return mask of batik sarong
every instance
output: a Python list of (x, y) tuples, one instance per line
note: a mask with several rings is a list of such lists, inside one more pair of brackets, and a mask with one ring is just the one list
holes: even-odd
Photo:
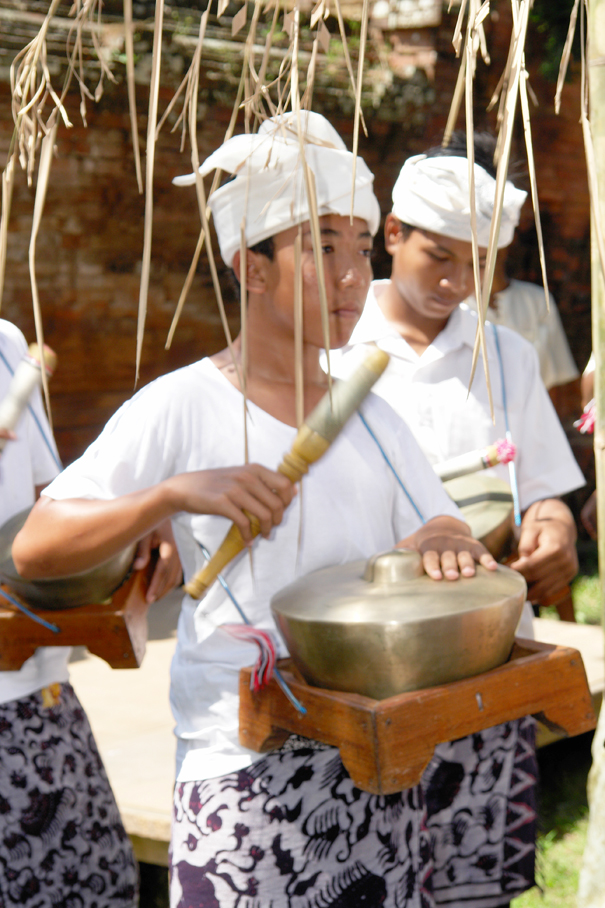
[(451, 908), (499, 908), (534, 884), (535, 800), (536, 770), (534, 721), (530, 718), (490, 729), (450, 744), (439, 745), (419, 787), (384, 797), (363, 793), (353, 785), (335, 749), (293, 738), (288, 747), (270, 754), (247, 769), (212, 780), (176, 784), (171, 853), (171, 908), (363, 908), (431, 908), (437, 904)]
[(138, 903), (138, 872), (129, 840), (122, 824), (114, 797), (85, 713), (70, 684), (56, 684), (28, 697), (0, 705), (0, 908), (130, 908)]
[(438, 905), (446, 907), (499, 908), (534, 885), (537, 766), (535, 747), (535, 722), (530, 716), (521, 720), (493, 727), (455, 742), (438, 746), (422, 780), (434, 868), (432, 879), (434, 898)]
[(273, 752), (246, 769), (209, 781), (180, 783), (176, 787), (172, 843), (171, 904), (174, 908), (308, 908), (431, 908), (435, 905), (426, 882), (432, 869), (423, 822), (422, 795), (419, 787), (388, 796), (375, 796), (356, 789), (344, 767), (336, 749), (298, 742), (304, 746)]

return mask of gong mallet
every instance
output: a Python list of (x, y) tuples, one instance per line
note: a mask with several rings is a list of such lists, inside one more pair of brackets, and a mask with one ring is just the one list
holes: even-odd
[[(0, 403), (0, 428), (12, 431), (16, 426), (35, 388), (41, 383), (43, 363), (49, 378), (52, 374), (57, 362), (56, 354), (50, 348), (45, 345), (43, 354), (38, 344), (34, 343), (30, 345), (27, 352), (16, 368), (10, 382), (7, 393)], [(4, 448), (8, 439), (0, 437), (0, 453)]]
[[(308, 470), (309, 466), (317, 461), (326, 451), (352, 415), (359, 407), (373, 386), (383, 373), (389, 361), (389, 355), (376, 347), (348, 379), (334, 383), (331, 393), (326, 393), (299, 429), (290, 450), (284, 457), (277, 470), (296, 484)], [(233, 524), (219, 548), (206, 564), (183, 588), (194, 599), (200, 599), (222, 570), (246, 545), (238, 527)], [(252, 536), (258, 535), (260, 527), (256, 518), (246, 512), (250, 519)]]
[(434, 464), (433, 468), (435, 472), (443, 482), (502, 464), (507, 464), (514, 460), (516, 450), (513, 442), (502, 439), (482, 449), (462, 454), (442, 463)]

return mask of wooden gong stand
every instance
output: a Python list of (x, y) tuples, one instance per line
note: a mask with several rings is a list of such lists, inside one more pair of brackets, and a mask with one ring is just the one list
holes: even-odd
[(306, 684), (288, 659), (280, 663), (280, 671), (294, 694), (307, 709), (306, 715), (300, 715), (273, 680), (257, 694), (250, 690), (251, 668), (242, 669), (240, 676), (239, 734), (242, 745), (254, 751), (265, 752), (282, 745), (291, 732), (338, 747), (343, 763), (357, 787), (373, 794), (391, 794), (408, 788), (418, 783), (438, 743), (454, 740), (513, 719), (533, 714), (551, 728), (571, 737), (595, 728), (596, 720), (581, 654), (576, 649), (517, 638), (509, 661), (492, 671), (454, 683), (403, 694), (380, 701), (354, 694), (321, 689)]
[[(18, 670), (26, 659), (32, 656), (37, 647), (86, 645), (90, 652), (105, 660), (113, 668), (138, 668), (145, 653), (147, 637), (147, 604), (145, 596), (155, 563), (153, 559), (146, 569), (134, 572), (114, 594), (110, 601), (57, 610), (37, 610), (38, 615), (59, 628), (60, 632), (56, 633), (33, 620), (0, 595), (0, 667), (0, 671)], [(36, 610), (7, 586), (0, 586), (0, 593), (4, 590), (32, 611)]]

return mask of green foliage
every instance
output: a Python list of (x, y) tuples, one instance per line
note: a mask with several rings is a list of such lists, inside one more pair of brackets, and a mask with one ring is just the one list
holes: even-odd
[[(549, 80), (556, 81), (563, 49), (567, 36), (574, 0), (535, 0), (530, 16), (530, 20), (538, 32), (544, 36), (543, 51), (544, 55), (539, 71)], [(578, 16), (572, 50), (572, 59), (580, 60), (580, 25)]]
[(572, 594), (574, 601), (574, 605), (576, 616), (578, 623), (597, 625), (601, 623), (602, 614), (601, 609), (601, 585), (598, 573), (591, 576), (579, 575), (572, 585)]
[[(602, 623), (602, 599), (601, 584), (598, 569), (598, 555), (596, 543), (592, 541), (579, 541), (578, 550), (580, 569), (579, 573), (571, 585), (572, 594), (576, 619), (579, 624), (598, 625)], [(540, 617), (558, 620), (558, 614), (554, 607), (540, 609)]]
[[(579, 624), (597, 625), (601, 624), (602, 617), (601, 602), (601, 585), (599, 576), (596, 574), (591, 576), (579, 575), (573, 582), (571, 587), (576, 619)], [(558, 614), (555, 607), (540, 608), (540, 617), (558, 620)]]
[(575, 908), (583, 849), (586, 841), (587, 817), (578, 822), (573, 832), (560, 839), (550, 833), (542, 838), (539, 861), (542, 891), (536, 887), (512, 902), (512, 908)]

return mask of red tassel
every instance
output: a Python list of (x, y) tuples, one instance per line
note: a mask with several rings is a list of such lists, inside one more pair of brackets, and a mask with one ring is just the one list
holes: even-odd
[(259, 649), (259, 656), (252, 672), (250, 686), (256, 693), (271, 680), (276, 666), (276, 647), (271, 635), (265, 631), (246, 624), (224, 624), (220, 627), (235, 638), (256, 644)]

